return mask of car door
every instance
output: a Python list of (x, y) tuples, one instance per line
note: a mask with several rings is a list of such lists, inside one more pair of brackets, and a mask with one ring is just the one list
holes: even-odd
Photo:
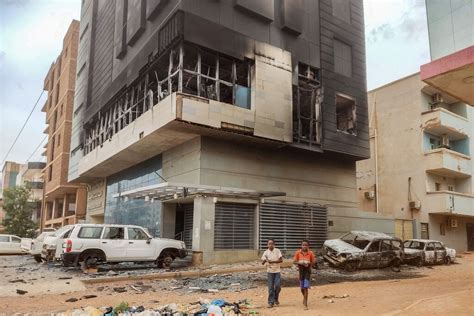
[(361, 268), (376, 268), (378, 265), (379, 260), (380, 262), (380, 241), (372, 241), (368, 246), (361, 264)]
[(7, 254), (5, 253), (10, 253), (11, 249), (10, 248), (10, 236), (5, 235), (1, 235), (3, 236), (0, 236), (0, 253)]
[(381, 240), (380, 253), (380, 255), (379, 268), (383, 268), (389, 266), (389, 265), (395, 257), (395, 253), (393, 249), (392, 248), (391, 240), (389, 240), (383, 239), (385, 240)]
[(435, 262), (438, 263), (443, 263), (445, 259), (446, 254), (446, 250), (444, 246), (439, 242), (435, 242), (434, 244), (435, 248)]
[(17, 254), (23, 253), (21, 249), (21, 238), (15, 236), (11, 236), (11, 243), (10, 245), (11, 249), (11, 253), (19, 253)]
[(128, 249), (128, 255), (131, 259), (139, 261), (152, 261), (157, 259), (155, 253), (152, 243), (147, 242), (149, 237), (141, 228), (137, 227), (127, 227)]
[(425, 252), (425, 262), (431, 264), (433, 264), (435, 261), (435, 248), (433, 243), (431, 242), (426, 243), (424, 254)]
[(102, 236), (100, 246), (106, 255), (107, 261), (128, 261), (128, 244), (125, 238), (125, 231), (124, 227), (116, 226), (109, 226), (104, 228), (104, 232)]

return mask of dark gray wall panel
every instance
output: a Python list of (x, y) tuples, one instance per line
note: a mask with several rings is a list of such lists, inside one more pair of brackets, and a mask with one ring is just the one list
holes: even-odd
[(153, 20), (158, 15), (159, 11), (163, 5), (165, 5), (168, 0), (146, 0), (146, 16), (147, 20)]
[(146, 23), (146, 0), (128, 0), (127, 25), (127, 44), (131, 46), (136, 42), (141, 35), (145, 29)]
[(282, 20), (281, 22), (282, 28), (288, 31), (293, 32), (297, 34), (301, 34), (303, 30), (303, 26), (307, 19), (302, 18), (304, 14), (303, 9), (303, 0), (282, 0), (281, 5), (281, 16)]
[(126, 28), (126, 24), (128, 5), (128, 0), (115, 0), (115, 33), (114, 40), (115, 58), (121, 58), (125, 55), (127, 46), (126, 43), (126, 35), (127, 37)]
[(257, 16), (266, 21), (270, 22), (274, 20), (274, 0), (257, 0), (259, 1), (251, 0), (235, 0), (236, 7), (255, 16)]

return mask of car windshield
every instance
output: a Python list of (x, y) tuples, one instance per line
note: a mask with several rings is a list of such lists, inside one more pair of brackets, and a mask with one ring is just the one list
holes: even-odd
[(404, 247), (407, 248), (421, 250), (425, 249), (424, 248), (424, 244), (423, 242), (415, 241), (411, 241), (409, 240), (404, 242)]
[(362, 250), (365, 249), (370, 242), (369, 240), (363, 238), (352, 233), (348, 233), (340, 237), (340, 239), (347, 243), (348, 243)]
[(72, 226), (71, 225), (67, 225), (62, 227), (56, 231), (55, 232), (53, 235), (53, 236), (57, 237), (61, 236), (64, 232), (68, 231)]

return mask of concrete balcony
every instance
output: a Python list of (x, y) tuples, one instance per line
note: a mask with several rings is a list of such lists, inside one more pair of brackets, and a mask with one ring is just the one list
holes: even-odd
[(466, 194), (462, 193), (446, 191), (438, 191), (434, 192), (427, 192), (426, 199), (421, 207), (429, 213), (450, 215), (474, 216), (474, 196), (470, 194)]
[(173, 93), (154, 106), (152, 110), (145, 112), (133, 122), (115, 134), (111, 138), (95, 148), (82, 158), (79, 164), (79, 180), (106, 177), (136, 164), (201, 135), (217, 137), (228, 139), (238, 139), (245, 142), (252, 142), (276, 147), (292, 142), (292, 120), (291, 107), (283, 104), (274, 107), (274, 113), (269, 112), (261, 113), (261, 108), (251, 109), (246, 109), (221, 102), (180, 93)]
[(467, 138), (469, 133), (470, 127), (468, 120), (462, 116), (458, 115), (443, 108), (436, 108), (436, 109), (422, 113), (422, 126), (425, 132), (434, 135), (440, 136), (447, 135), (450, 140), (457, 140)]
[(466, 155), (448, 149), (442, 148), (438, 148), (425, 153), (425, 161), (426, 171), (430, 173), (438, 175), (447, 177), (460, 178), (466, 178), (471, 177), (472, 171), (472, 165), (470, 157)]

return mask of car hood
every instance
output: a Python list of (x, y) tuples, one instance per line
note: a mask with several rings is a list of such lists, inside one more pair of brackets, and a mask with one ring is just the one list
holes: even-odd
[(342, 253), (358, 253), (362, 252), (362, 250), (340, 239), (334, 239), (330, 240), (326, 240), (324, 243), (324, 246), (330, 248), (335, 251), (339, 254)]

